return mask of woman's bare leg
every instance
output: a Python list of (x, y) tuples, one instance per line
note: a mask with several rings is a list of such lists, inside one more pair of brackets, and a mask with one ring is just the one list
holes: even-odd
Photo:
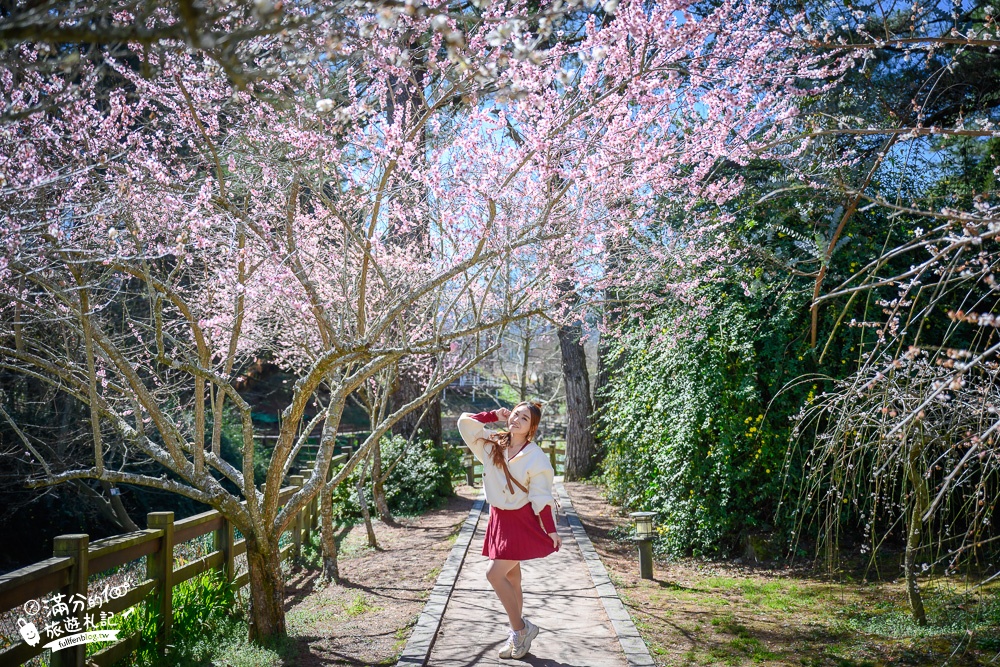
[(507, 575), (511, 570), (519, 565), (519, 561), (498, 559), (490, 561), (487, 570), (487, 578), (497, 594), (508, 616), (511, 628), (516, 631), (523, 629), (524, 625), (520, 611), (520, 590), (515, 590)]
[(507, 572), (506, 579), (510, 582), (516, 593), (516, 608), (517, 606), (518, 617), (523, 619), (523, 592), (521, 582), (521, 570), (519, 560), (516, 565)]

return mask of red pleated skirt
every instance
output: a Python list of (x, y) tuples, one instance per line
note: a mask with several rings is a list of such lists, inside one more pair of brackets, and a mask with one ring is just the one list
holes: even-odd
[(545, 557), (556, 551), (551, 539), (544, 530), (530, 502), (516, 510), (503, 510), (491, 506), (482, 554), (492, 560), (498, 559), (509, 560), (527, 560)]

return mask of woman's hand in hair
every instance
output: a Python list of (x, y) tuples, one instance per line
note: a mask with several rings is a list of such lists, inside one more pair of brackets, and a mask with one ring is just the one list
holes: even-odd
[(509, 417), (511, 413), (511, 410), (504, 408), (499, 408), (494, 411), (496, 415), (500, 421), (506, 421)]

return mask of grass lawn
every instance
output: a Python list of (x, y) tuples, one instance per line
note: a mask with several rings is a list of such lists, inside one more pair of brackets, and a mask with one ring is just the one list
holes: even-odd
[(566, 483), (574, 505), (624, 602), (658, 665), (769, 665), (817, 667), (824, 666), (847, 667), (898, 665), (1000, 665), (1000, 580), (972, 592), (972, 582), (953, 577), (921, 581), (929, 625), (921, 628), (910, 619), (902, 578), (885, 576), (887, 572), (899, 574), (898, 556), (882, 560), (883, 579), (866, 583), (844, 571), (833, 575), (802, 567), (796, 568), (778, 565), (748, 567), (742, 564), (688, 559), (670, 562), (656, 561), (653, 581), (639, 579), (635, 545), (614, 538), (629, 518), (605, 501), (598, 485)]

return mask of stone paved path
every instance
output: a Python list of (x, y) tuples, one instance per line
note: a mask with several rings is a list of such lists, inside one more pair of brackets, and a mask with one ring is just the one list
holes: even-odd
[(624, 653), (599, 596), (588, 568), (564, 516), (560, 516), (558, 529), (564, 543), (559, 552), (544, 559), (523, 562), (524, 615), (541, 628), (529, 654), (522, 660), (499, 660), (497, 652), (507, 637), (507, 619), (500, 603), (485, 577), (487, 559), (481, 554), (488, 513), (483, 511), (426, 664), (430, 667), (466, 667), (531, 665), (541, 667), (627, 667)]

